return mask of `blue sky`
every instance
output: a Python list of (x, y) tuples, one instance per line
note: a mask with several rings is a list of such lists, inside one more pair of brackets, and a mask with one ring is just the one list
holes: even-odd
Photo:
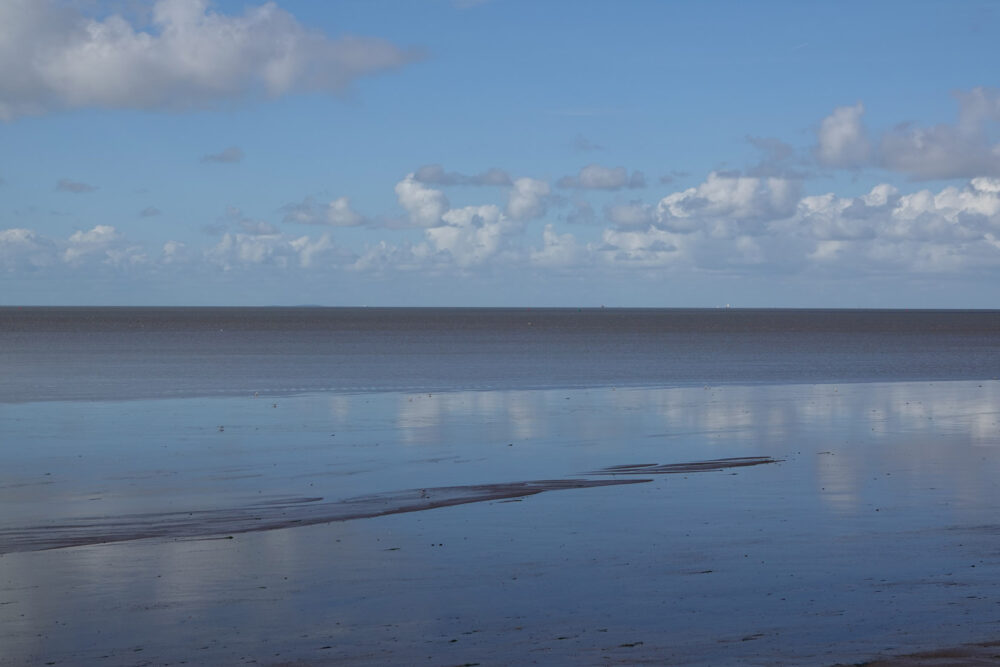
[(0, 302), (7, 304), (375, 305), (997, 307), (1000, 294), (1000, 5), (994, 2), (565, 2), (416, 0), (343, 2), (192, 0), (0, 0), (0, 166)]

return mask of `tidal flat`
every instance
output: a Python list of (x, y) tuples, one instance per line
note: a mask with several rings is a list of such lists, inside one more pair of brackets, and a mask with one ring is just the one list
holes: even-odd
[[(389, 392), (108, 401), (0, 403), (0, 438), (5, 443), (0, 478), (0, 638), (2, 664), (551, 664), (844, 664), (995, 639), (1000, 632), (1000, 527), (995, 510), (1000, 474), (1000, 382), (996, 381), (958, 381), (423, 392)], [(373, 511), (336, 513), (362, 498)], [(403, 511), (377, 511), (380, 503)]]

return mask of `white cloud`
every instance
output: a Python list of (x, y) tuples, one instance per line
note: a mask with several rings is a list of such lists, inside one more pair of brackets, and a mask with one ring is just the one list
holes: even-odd
[(334, 226), (356, 226), (364, 223), (364, 217), (355, 211), (350, 206), (350, 202), (348, 197), (342, 196), (330, 202), (327, 207), (326, 212), (326, 219), (328, 223)]
[(602, 243), (593, 250), (603, 264), (623, 268), (639, 268), (660, 267), (686, 262), (683, 245), (690, 244), (690, 241), (675, 233), (653, 227), (643, 230), (623, 230), (605, 229), (602, 235)]
[(839, 107), (821, 123), (815, 155), (820, 164), (833, 167), (853, 167), (876, 166), (908, 175), (913, 180), (972, 178), (979, 176), (1000, 176), (1000, 144), (991, 140), (990, 126), (1000, 122), (1000, 89), (979, 87), (967, 92), (955, 93), (960, 108), (955, 124), (939, 124), (929, 127), (905, 123), (881, 134), (874, 149), (862, 122), (864, 107), (860, 102), (852, 107)]
[(20, 228), (0, 230), (0, 267), (9, 272), (24, 270), (39, 269), (50, 266), (57, 261), (57, 250), (53, 241), (41, 237), (32, 230)]
[(683, 267), (691, 269), (768, 272), (806, 272), (818, 269), (835, 273), (950, 273), (1000, 269), (1000, 179), (976, 178), (963, 187), (946, 187), (935, 193), (927, 189), (902, 195), (895, 187), (883, 183), (860, 197), (844, 198), (830, 194), (800, 197), (786, 182), (714, 175), (699, 187), (666, 196), (657, 209), (663, 218), (646, 227), (607, 229), (592, 250), (602, 265), (621, 267)]
[(866, 240), (924, 242), (963, 242), (982, 239), (989, 233), (1000, 230), (1000, 179), (978, 178), (963, 188), (948, 187), (935, 194), (927, 189), (901, 196), (891, 185), (878, 185), (869, 193), (857, 198), (838, 198), (831, 194), (803, 198), (799, 205), (798, 217), (814, 237), (825, 240)]
[(164, 244), (162, 250), (162, 263), (166, 265), (184, 263), (189, 262), (192, 258), (191, 254), (185, 244), (181, 242), (171, 240)]
[(291, 239), (281, 234), (258, 234), (226, 233), (218, 244), (205, 252), (206, 259), (211, 263), (227, 271), (243, 267), (266, 265), (287, 269), (296, 266), (306, 268), (315, 266), (319, 258), (335, 249), (331, 239), (325, 235), (316, 240), (306, 236)]
[(211, 107), (222, 102), (247, 98), (274, 97), (296, 92), (339, 92), (358, 78), (414, 62), (421, 55), (376, 38), (349, 36), (333, 39), (307, 28), (272, 2), (249, 8), (240, 16), (210, 11), (207, 0), (157, 0), (152, 7), (152, 24), (147, 30), (133, 25), (120, 15), (92, 19), (55, 0), (4, 0), (0, 10), (0, 120), (64, 108), (97, 107), (144, 109), (178, 109)]
[(426, 187), (415, 179), (414, 174), (410, 173), (395, 186), (395, 192), (399, 203), (407, 212), (411, 221), (418, 226), (429, 227), (439, 224), (443, 215), (449, 208), (448, 198), (441, 191)]
[[(471, 275), (472, 271), (534, 269), (556, 271), (571, 267), (578, 272), (622, 272), (651, 269), (720, 272), (736, 275), (786, 274), (800, 276), (816, 272), (825, 276), (877, 274), (996, 275), (1000, 272), (1000, 178), (978, 177), (961, 186), (903, 192), (886, 183), (856, 197), (840, 197), (833, 193), (801, 196), (799, 181), (713, 172), (700, 185), (668, 195), (654, 206), (638, 201), (609, 205), (604, 211), (614, 227), (598, 231), (578, 226), (572, 235), (558, 224), (546, 224), (533, 248), (525, 239), (551, 194), (547, 182), (529, 178), (515, 180), (506, 208), (493, 203), (450, 208), (442, 193), (407, 177), (397, 185), (397, 197), (422, 229), (422, 238), (414, 242), (415, 230), (380, 228), (383, 235), (356, 255), (335, 245), (330, 236), (286, 236), (265, 221), (245, 217), (240, 209), (230, 208), (223, 219), (229, 231), (207, 249), (175, 239), (148, 251), (109, 225), (98, 225), (63, 238), (50, 238), (26, 228), (0, 230), (0, 272), (29, 274), (43, 270), (81, 277), (98, 270), (147, 271), (161, 279), (172, 272), (210, 266), (228, 271), (277, 269), (281, 271), (318, 272), (342, 269), (378, 274), (417, 271), (430, 275)], [(323, 223), (352, 217), (348, 199), (342, 198), (316, 208), (326, 218)]]
[(995, 268), (1000, 260), (996, 241), (1000, 232), (1000, 179), (978, 178), (962, 188), (948, 187), (936, 193), (927, 190), (901, 195), (892, 186), (880, 185), (864, 196), (853, 199), (830, 196), (802, 198), (798, 216), (801, 231), (818, 241), (808, 257), (818, 264), (858, 271), (903, 271), (940, 273), (970, 269)]
[(719, 236), (731, 236), (743, 233), (759, 233), (765, 228), (767, 221), (788, 217), (794, 213), (801, 187), (798, 181), (780, 178), (757, 178), (719, 172), (711, 172), (705, 182), (698, 186), (663, 197), (657, 206), (657, 217), (659, 226), (670, 231), (689, 232), (699, 229), (706, 229)]
[(383, 240), (369, 247), (349, 266), (351, 270), (379, 275), (391, 272), (404, 272), (427, 269), (433, 265), (432, 251), (426, 243), (414, 244), (406, 243), (396, 246)]
[(530, 262), (534, 265), (549, 268), (560, 268), (576, 266), (584, 262), (588, 251), (578, 243), (572, 234), (558, 234), (552, 224), (547, 224), (543, 231), (543, 245), (541, 249), (532, 249), (529, 255)]
[(519, 232), (521, 228), (520, 224), (508, 220), (496, 205), (471, 206), (449, 211), (442, 217), (446, 225), (429, 228), (425, 232), (428, 242), (436, 252), (447, 252), (459, 267), (467, 267), (480, 264), (496, 256), (505, 246), (506, 238)]
[(1000, 90), (979, 87), (967, 93), (956, 94), (960, 106), (958, 122), (953, 125), (941, 124), (926, 128), (904, 125), (884, 134), (879, 147), (880, 164), (889, 169), (908, 174), (915, 180), (965, 178), (1000, 175), (1000, 143), (990, 143), (987, 127), (989, 123), (1000, 122)]
[(20, 228), (0, 230), (0, 267), (10, 271), (46, 269), (56, 271), (60, 266), (75, 269), (88, 269), (101, 266), (121, 268), (132, 268), (149, 264), (150, 260), (144, 248), (139, 245), (129, 245), (126, 240), (112, 225), (98, 225), (88, 230), (78, 230), (66, 239), (55, 239), (44, 236), (32, 230)]
[(545, 214), (547, 207), (547, 201), (551, 191), (547, 182), (541, 180), (524, 177), (514, 181), (513, 187), (510, 191), (506, 210), (508, 215), (515, 220), (526, 220), (540, 217)]
[(816, 156), (821, 165), (836, 167), (863, 167), (868, 161), (872, 149), (862, 122), (865, 107), (859, 102), (853, 106), (838, 107), (821, 122), (817, 138)]
[(335, 248), (332, 240), (328, 234), (324, 234), (318, 239), (314, 240), (307, 236), (303, 236), (292, 240), (289, 243), (290, 247), (297, 252), (300, 266), (304, 268), (310, 268), (318, 262), (316, 261)]
[(68, 246), (63, 252), (63, 257), (66, 262), (71, 263), (79, 262), (82, 258), (95, 253), (103, 253), (113, 244), (120, 240), (121, 236), (113, 226), (105, 225), (98, 225), (87, 231), (78, 231), (70, 236)]

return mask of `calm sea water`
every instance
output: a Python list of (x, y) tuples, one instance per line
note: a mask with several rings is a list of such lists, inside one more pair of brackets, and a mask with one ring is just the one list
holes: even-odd
[(389, 308), (40, 308), (0, 308), (0, 401), (145, 398), (211, 395), (282, 394), (303, 392), (438, 391), (575, 387), (992, 379), (1000, 376), (1000, 311), (749, 310), (737, 309), (413, 309)]

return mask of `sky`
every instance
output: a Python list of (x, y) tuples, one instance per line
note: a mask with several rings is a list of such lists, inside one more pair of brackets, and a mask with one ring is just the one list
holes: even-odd
[(183, 305), (755, 307), (998, 308), (1000, 302), (1000, 1), (699, 2), (475, 0), (275, 0), (0, 0), (0, 305)]

